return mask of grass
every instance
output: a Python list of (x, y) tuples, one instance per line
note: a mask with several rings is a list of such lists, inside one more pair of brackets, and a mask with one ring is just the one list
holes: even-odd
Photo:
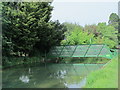
[(106, 62), (110, 61), (110, 59), (99, 57), (83, 57), (77, 58), (79, 57), (75, 58), (76, 57), (72, 58), (64, 58), (64, 60), (61, 60), (61, 63), (82, 63), (86, 64), (84, 63), (89, 64), (94, 64), (99, 63), (97, 64), (104, 63), (108, 63)]
[[(14, 66), (24, 64), (24, 65), (27, 64), (36, 63), (40, 62), (38, 63), (43, 63), (43, 60), (41, 56), (35, 56), (33, 57), (3, 57), (2, 60), (3, 61), (2, 64), (2, 68), (5, 68)], [(105, 63), (109, 61), (109, 59), (103, 58), (65, 58), (62, 60), (58, 60), (60, 64), (61, 63), (69, 63), (67, 64), (72, 63), (74, 64), (75, 63), (85, 63), (89, 64), (98, 63)], [(56, 58), (54, 59), (47, 60), (48, 63), (56, 63)]]
[(93, 72), (87, 76), (87, 82), (85, 87), (83, 88), (118, 88), (118, 58), (117, 57), (113, 59), (107, 64), (107, 65), (99, 70), (98, 70), (94, 72)]
[(27, 58), (23, 57), (3, 57), (2, 62), (3, 60), (2, 67), (2, 68), (6, 68), (18, 65), (25, 64), (29, 64), (34, 63), (41, 62), (42, 59), (39, 57), (25, 57)]

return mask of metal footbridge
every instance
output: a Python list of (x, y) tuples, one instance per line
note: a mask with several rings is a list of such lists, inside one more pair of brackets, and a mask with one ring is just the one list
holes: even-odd
[(52, 47), (47, 55), (48, 58), (52, 58), (63, 57), (102, 57), (110, 59), (113, 59), (111, 58), (115, 55), (115, 51), (110, 49), (107, 45), (101, 45), (91, 44), (89, 45), (70, 45), (58, 46)]

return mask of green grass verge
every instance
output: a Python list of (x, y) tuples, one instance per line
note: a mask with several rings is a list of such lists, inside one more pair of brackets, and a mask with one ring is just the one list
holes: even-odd
[(76, 57), (72, 58), (64, 58), (63, 60), (59, 60), (61, 64), (62, 63), (79, 63), (90, 64), (94, 64), (99, 63), (97, 64), (102, 63), (108, 63), (106, 62), (110, 61), (110, 59), (99, 57), (83, 57), (77, 58), (79, 57), (75, 58)]
[(87, 76), (87, 82), (85, 87), (83, 88), (118, 88), (118, 58), (117, 57), (113, 59), (108, 63), (108, 64), (99, 70), (96, 71), (91, 73)]

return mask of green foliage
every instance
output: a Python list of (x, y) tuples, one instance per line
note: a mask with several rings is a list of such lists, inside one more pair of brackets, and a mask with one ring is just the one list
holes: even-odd
[(108, 38), (104, 38), (103, 41), (103, 43), (107, 45), (111, 48), (115, 48), (117, 46), (117, 42), (114, 41)]
[[(72, 63), (73, 65), (73, 63), (86, 64), (101, 64), (99, 63), (103, 64), (108, 62), (110, 60), (106, 58), (96, 57), (98, 58), (92, 57), (79, 57), (81, 58), (75, 57), (73, 58), (69, 57), (71, 58), (67, 57), (67, 58), (61, 59), (59, 59), (59, 63), (65, 63), (69, 64)], [(53, 60), (53, 59), (52, 58), (52, 60)]]
[(64, 40), (60, 43), (63, 45), (68, 45), (66, 44), (73, 45), (86, 44), (90, 44), (90, 42), (91, 44), (90, 39), (94, 37), (94, 35), (92, 34), (88, 34), (88, 32), (86, 32), (82, 31), (82, 28), (77, 26), (75, 27), (74, 27), (72, 31), (68, 34), (66, 34), (66, 40)]
[(84, 27), (82, 27), (78, 25), (74, 24), (72, 25), (68, 23), (65, 23), (66, 26), (68, 30), (65, 34), (66, 36), (67, 37), (63, 40), (61, 42), (62, 45), (72, 45), (87, 44), (107, 44), (110, 48), (114, 48), (117, 46), (118, 38), (117, 40), (118, 31), (115, 30), (114, 26), (110, 25), (106, 25), (106, 23), (98, 23), (98, 25), (87, 25)]
[(117, 34), (116, 36), (117, 30), (116, 32), (114, 27), (110, 25), (106, 25), (106, 23), (98, 23), (97, 31), (100, 32), (100, 37), (108, 37), (112, 39), (116, 38), (115, 39), (117, 38)]
[(6, 56), (2, 57), (2, 62), (3, 60), (2, 65), (3, 65), (2, 68), (6, 68), (18, 65), (25, 64), (25, 65), (33, 63), (39, 63), (37, 62), (42, 63), (42, 59), (39, 57), (18, 57), (20, 58), (16, 57), (4, 57)]
[[(44, 52), (49, 50), (49, 48), (59, 43), (64, 37), (64, 31), (66, 31), (66, 28), (61, 24), (57, 21), (54, 22), (50, 21), (51, 16), (51, 12), (53, 8), (50, 2), (3, 2), (2, 5), (3, 5), (2, 14), (3, 18), (2, 16), (3, 38), (3, 50), (5, 56), (6, 53), (10, 55), (10, 54), (14, 55), (12, 54), (18, 55), (19, 52), (21, 56), (23, 54), (28, 55), (26, 54), (31, 55), (31, 52), (33, 52), (36, 50), (38, 50), (40, 52)], [(10, 42), (10, 44), (7, 43)], [(13, 48), (10, 48), (11, 47)]]
[[(51, 12), (53, 9), (52, 5), (51, 7), (51, 2), (2, 2), (2, 42), (2, 54), (4, 58), (3, 59), (3, 66), (11, 66), (19, 64), (26, 64), (31, 62), (35, 62), (36, 60), (40, 61), (41, 57), (46, 55), (44, 53), (48, 52), (49, 50), (52, 46), (60, 44), (61, 40), (65, 39), (64, 38), (64, 32), (66, 31), (66, 27), (62, 24), (59, 23), (59, 21), (54, 21), (56, 22), (50, 21), (51, 16)], [(26, 61), (24, 63), (24, 57)], [(38, 58), (33, 58), (36, 57)]]
[(3, 56), (7, 55), (5, 56), (10, 56), (10, 53), (13, 52), (13, 43), (12, 42), (8, 42), (8, 38), (4, 36), (2, 42), (3, 47), (1, 48), (3, 49), (2, 54)]
[[(31, 12), (35, 12), (35, 11), (34, 7), (33, 9), (31, 9), (33, 5), (36, 5), (35, 9), (36, 7), (38, 7), (37, 3), (36, 3), (32, 5), (31, 3), (27, 3), (21, 2), (23, 3), (13, 2), (15, 3), (11, 2), (7, 2), (9, 3), (3, 2), (3, 8), (2, 13), (3, 17), (2, 21), (3, 19), (3, 38), (4, 36), (9, 40), (7, 41), (11, 41), (13, 45), (11, 46), (13, 46), (13, 50), (14, 52), (18, 52), (19, 50), (19, 52), (28, 53), (30, 52), (33, 46), (38, 39), (38, 37), (36, 35), (35, 29), (32, 28), (34, 28), (33, 26), (36, 20), (36, 18), (35, 17), (32, 18), (31, 14), (33, 13)], [(33, 19), (33, 18), (34, 18), (34, 22)], [(4, 49), (3, 50), (4, 52)]]
[(116, 13), (112, 13), (109, 17), (109, 22), (108, 20), (109, 25), (111, 25), (115, 27), (117, 30), (118, 28), (119, 17)]
[(37, 33), (38, 35), (37, 36), (41, 39), (35, 44), (35, 48), (36, 48), (44, 52), (47, 52), (51, 47), (55, 45), (59, 45), (60, 41), (64, 39), (64, 32), (66, 31), (66, 27), (62, 24), (59, 23), (59, 21), (54, 21), (56, 22), (50, 22), (46, 24), (45, 25), (44, 27), (40, 28), (40, 29)]
[(74, 28), (78, 28), (83, 29), (83, 27), (75, 23), (76, 24), (66, 22), (64, 23), (62, 23), (66, 26), (67, 30), (67, 34), (68, 33), (74, 30)]
[(95, 35), (96, 38), (100, 33), (97, 31), (97, 25), (85, 25), (84, 29), (82, 30), (89, 33), (90, 34), (91, 33)]
[[(113, 26), (116, 30), (117, 32), (118, 30), (118, 39), (120, 39), (120, 18), (116, 13), (112, 13), (111, 15), (110, 13), (109, 19), (109, 23), (108, 21), (109, 25)], [(120, 44), (120, 41), (117, 42)]]
[(106, 23), (99, 23), (97, 29), (98, 32), (100, 33), (99, 38), (98, 40), (103, 39), (101, 40), (103, 44), (107, 44), (110, 48), (114, 48), (117, 44), (118, 38), (117, 40), (117, 35), (118, 31), (116, 31), (114, 27), (110, 25), (106, 25)]

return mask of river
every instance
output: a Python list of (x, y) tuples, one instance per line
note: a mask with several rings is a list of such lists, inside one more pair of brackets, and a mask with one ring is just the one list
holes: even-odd
[(11, 68), (5, 69), (3, 70), (2, 75), (2, 87), (5, 88), (81, 88), (85, 85), (86, 81), (86, 76), (91, 72), (99, 69), (105, 64), (43, 64), (35, 63), (37, 64), (25, 65), (19, 65)]

